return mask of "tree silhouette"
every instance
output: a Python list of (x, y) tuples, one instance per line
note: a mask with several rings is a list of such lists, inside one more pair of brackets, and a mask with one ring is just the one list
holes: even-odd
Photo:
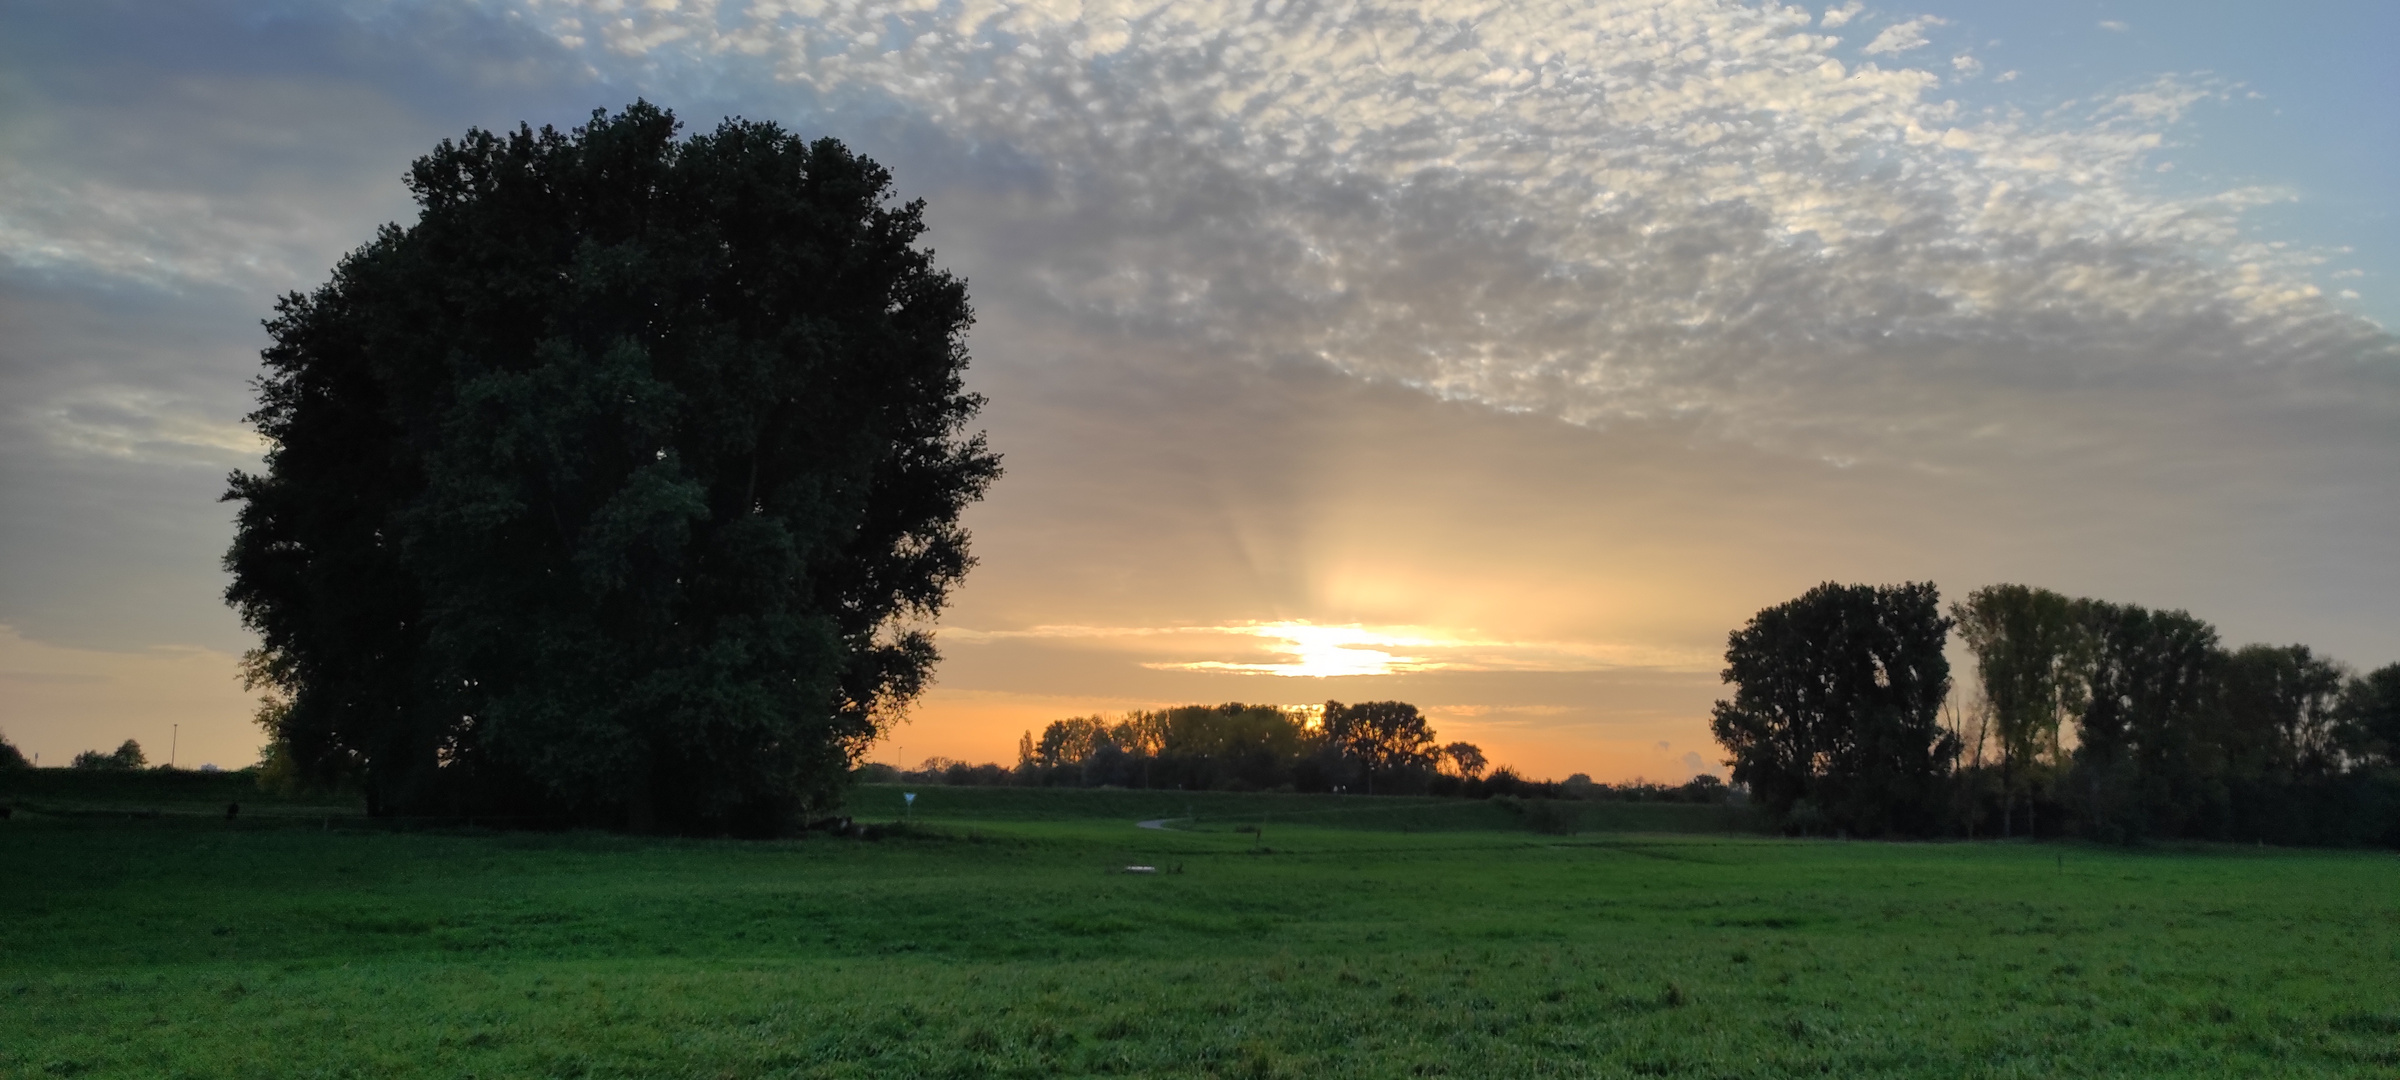
[(1950, 608), (1951, 616), (1976, 659), (1979, 682), (2002, 754), (2003, 836), (2012, 832), (2014, 805), (2021, 790), (2027, 795), (2028, 832), (2036, 828), (2034, 795), (2042, 788), (2037, 774), (2059, 763), (2061, 724), (2082, 710), (2088, 636), (2076, 602), (2051, 590), (2004, 583), (1979, 589)]
[(86, 770), (111, 771), (130, 771), (142, 769), (147, 765), (146, 755), (136, 740), (128, 739), (113, 752), (85, 751), (78, 753), (71, 763), (72, 768)]
[(1479, 778), (1488, 765), (1488, 760), (1477, 746), (1462, 741), (1448, 744), (1439, 749), (1441, 758), (1449, 762), (1458, 775), (1465, 779)]
[(2078, 724), (2077, 777), (2086, 818), (2098, 836), (2129, 839), (2151, 831), (2181, 832), (2211, 798), (2210, 778), (2222, 770), (2223, 745), (2214, 715), (2224, 657), (2215, 627), (2183, 611), (2154, 611), (2136, 606), (2084, 600), (2081, 611), (2092, 640), (2087, 674), (2088, 702)]
[(1950, 684), (1943, 648), (1949, 623), (1940, 613), (1937, 590), (1929, 583), (1879, 587), (1826, 583), (1790, 602), (1765, 609), (1730, 636), (1723, 679), (1737, 688), (1734, 700), (1716, 702), (1711, 729), (1733, 756), (1733, 773), (1774, 813), (1788, 821), (1814, 821), (1861, 833), (1930, 832), (1938, 825), (1943, 784), (1959, 749), (1957, 738), (1939, 724), (1939, 710)]
[(254, 423), (271, 444), (264, 474), (235, 474), (227, 498), (241, 503), (227, 596), (264, 642), (251, 671), (281, 697), (264, 716), (280, 751), (303, 773), (356, 775), (374, 813), (521, 812), (645, 828), (758, 829), (836, 795), (856, 754), (924, 687), (937, 654), (920, 621), (937, 613), (971, 563), (958, 515), (998, 474), (997, 458), (964, 429), (981, 402), (960, 389), (969, 312), (964, 287), (913, 244), (924, 230), (922, 204), (893, 205), (888, 173), (829, 139), (808, 144), (770, 124), (734, 120), (680, 142), (672, 115), (643, 102), (570, 131), (471, 132), (416, 161), (409, 184), (421, 213), (346, 257), (325, 287), (278, 303)]
[(2347, 756), (2363, 765), (2400, 768), (2400, 663), (2395, 663), (2351, 680), (2345, 685), (2340, 710), (2344, 750)]
[(1399, 701), (1366, 702), (1346, 706), (1336, 701), (1327, 701), (1323, 718), (1328, 738), (1345, 753), (1357, 760), (1363, 768), (1368, 795), (1373, 793), (1376, 776), (1407, 769), (1430, 767), (1434, 760), (1435, 737), (1415, 705)]

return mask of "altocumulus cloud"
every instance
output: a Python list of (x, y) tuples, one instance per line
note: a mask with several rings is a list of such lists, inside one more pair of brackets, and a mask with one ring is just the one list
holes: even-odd
[(531, 0), (524, 17), (595, 70), (662, 93), (722, 94), (726, 85), (785, 86), (827, 111), (923, 125), (965, 145), (1006, 148), (1039, 177), (973, 245), (1007, 246), (1006, 298), (1112, 328), (1208, 344), (1229, 358), (1310, 362), (1452, 398), (1594, 425), (1665, 422), (1835, 461), (1902, 458), (1927, 467), (2174, 434), (2221, 413), (2388, 446), (2395, 414), (2393, 336), (2329, 304), (2297, 271), (2317, 256), (2244, 239), (2238, 213), (2279, 194), (2248, 189), (2170, 198), (2144, 182), (2184, 110), (2231, 88), (2172, 78), (2042, 115), (1963, 110), (1932, 71), (1896, 65), (1942, 24), (1706, 0), (1653, 3), (853, 3), (649, 4)]
[[(675, 102), (724, 101), (809, 118), (801, 126), (929, 131), (958, 160), (1013, 162), (944, 204), (945, 246), (964, 252), (986, 306), (1061, 315), (1092, 328), (1181, 341), (1234, 360), (1310, 363), (1455, 399), (1594, 425), (1662, 422), (1832, 461), (1901, 460), (1938, 469), (1989, 456), (2106, 448), (2151, 459), (2203, 412), (2215, 438), (2293, 430), (2388, 451), (2400, 354), (2390, 333), (2327, 302), (2299, 272), (2320, 256), (2244, 238), (2239, 212), (2280, 194), (2246, 189), (2170, 198), (2151, 185), (2157, 156), (2186, 110), (2233, 87), (2172, 77), (2042, 115), (1965, 109), (1944, 96), (1944, 76), (1905, 60), (1941, 32), (1942, 20), (1728, 2), (995, 3), (979, 0), (754, 3), (499, 0), (468, 6), (542, 51), (542, 70)], [(109, 168), (46, 169), (37, 155), (0, 165), (0, 248), (17, 265), (147, 281), (288, 287), (337, 247), (357, 194), (244, 199), (117, 177)], [(408, 24), (449, 18), (420, 4), (363, 4), (348, 17), (404, 40)], [(1971, 75), (1971, 55), (1926, 63)]]

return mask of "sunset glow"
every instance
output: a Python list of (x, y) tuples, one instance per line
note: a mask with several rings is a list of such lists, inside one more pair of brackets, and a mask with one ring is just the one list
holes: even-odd
[(954, 3), (692, 4), (562, 0), (280, 6), (230, 0), (178, 8), (171, 34), (109, 5), (6, 5), (0, 31), (14, 93), (0, 120), (0, 317), (11, 330), (0, 370), (0, 729), (46, 763), (133, 738), (240, 765), (263, 743), (235, 660), (260, 642), (226, 607), (227, 473), (261, 468), (254, 381), (276, 297), (311, 288), (383, 223), (414, 221), (409, 161), (470, 127), (569, 126), (644, 97), (698, 133), (735, 114), (839, 142), (890, 170), (898, 201), (924, 200), (925, 246), (967, 285), (976, 316), (964, 380), (1005, 474), (963, 519), (976, 565), (924, 623), (942, 653), (930, 688), (867, 753), (1013, 763), (1020, 734), (1057, 718), (1237, 701), (1410, 701), (1456, 737), (1536, 772), (1679, 780), (1717, 757), (1709, 726), (1730, 629), (1821, 582), (1935, 581), (1946, 601), (2002, 580), (2195, 613), (2236, 643), (2305, 642), (2361, 671), (2400, 658), (2400, 338), (2399, 142), (2390, 123), (2390, 5), (2136, 5), (2097, 23), (2073, 5), (1762, 3), (1751, 0), (1374, 0), (1336, 5)]
[(1238, 672), (1293, 677), (1327, 677), (1378, 675), (1442, 669), (1442, 662), (1388, 650), (1455, 644), (1428, 638), (1375, 632), (1358, 626), (1320, 626), (1305, 622), (1289, 621), (1225, 629), (1271, 642), (1268, 649), (1290, 658), (1286, 663), (1242, 663), (1219, 661), (1194, 661), (1179, 663), (1154, 663), (1145, 666), (1182, 670)]

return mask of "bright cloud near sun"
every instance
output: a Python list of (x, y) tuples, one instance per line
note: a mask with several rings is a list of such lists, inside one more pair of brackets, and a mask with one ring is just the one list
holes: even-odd
[[(1353, 626), (1319, 626), (1304, 622), (1283, 622), (1224, 629), (1264, 639), (1269, 650), (1290, 658), (1281, 663), (1242, 663), (1212, 660), (1177, 662), (1154, 662), (1145, 666), (1170, 669), (1266, 674), (1291, 677), (1319, 677), (1374, 675), (1445, 669), (1444, 662), (1428, 658), (1427, 652), (1457, 646), (1456, 642), (1424, 636), (1404, 636)], [(1407, 654), (1387, 650), (1406, 649)]]
[(1225, 625), (1160, 627), (1039, 626), (1021, 630), (987, 631), (945, 626), (938, 634), (945, 645), (973, 646), (1016, 640), (1066, 642), (1141, 655), (1140, 665), (1149, 669), (1313, 678), (1386, 675), (1416, 672), (1567, 672), (1635, 669), (1682, 672), (1715, 670), (1716, 657), (1703, 653), (1610, 643), (1517, 641), (1419, 626), (1320, 625), (1302, 619)]

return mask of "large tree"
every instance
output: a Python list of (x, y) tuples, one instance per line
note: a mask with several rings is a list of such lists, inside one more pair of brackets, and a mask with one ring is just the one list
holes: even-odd
[(2347, 672), (2303, 644), (2285, 646), (2249, 645), (2234, 651), (2221, 662), (2219, 706), (2229, 774), (2242, 779), (2282, 784), (2320, 779), (2340, 771), (2344, 763), (2340, 705)]
[(961, 388), (970, 313), (963, 285), (914, 244), (924, 229), (921, 203), (894, 204), (888, 173), (829, 139), (808, 143), (769, 124), (735, 120), (683, 140), (671, 113), (640, 103), (571, 131), (472, 132), (416, 161), (408, 181), (421, 213), (346, 257), (323, 288), (279, 301), (253, 423), (271, 444), (263, 474), (235, 474), (227, 497), (241, 503), (228, 598), (263, 639), (251, 671), (280, 695), (263, 716), (280, 751), (303, 771), (354, 775), (376, 813), (523, 812), (648, 828), (750, 828), (833, 798), (856, 753), (923, 687), (937, 656), (924, 626), (971, 564), (959, 514), (998, 474), (997, 458), (966, 428), (981, 400)]
[(2037, 824), (2034, 809), (2044, 773), (2061, 761), (2061, 724), (2082, 711), (2088, 637), (2076, 601), (2050, 590), (2008, 583), (1977, 589), (1949, 611), (1977, 664), (1979, 683), (2002, 754), (2003, 836), (2013, 831), (2015, 801), (2021, 789), (2027, 795), (2028, 829)]
[(1334, 746), (1359, 763), (1364, 773), (1367, 794), (1373, 794), (1377, 777), (1432, 767), (1439, 747), (1433, 731), (1415, 705), (1396, 701), (1366, 702), (1348, 705), (1328, 700), (1324, 710), (1325, 733)]
[(2353, 763), (2369, 767), (2400, 768), (2400, 664), (2391, 664), (2349, 681), (2344, 688), (2340, 707), (2342, 741), (2345, 755)]
[(1940, 708), (1949, 688), (1949, 669), (1943, 650), (1950, 623), (1940, 612), (1938, 592), (1931, 583), (1874, 586), (1825, 583), (1794, 600), (1761, 611), (1746, 626), (1730, 633), (1723, 679), (1737, 688), (1733, 700), (1716, 702), (1711, 728), (1733, 757), (1733, 774), (1765, 807), (1788, 820), (1821, 817), (1824, 824), (1870, 835), (1892, 832), (1925, 833), (1938, 829), (1943, 785), (1960, 746), (1940, 722)]
[(2091, 641), (2084, 680), (2089, 692), (2077, 726), (2076, 775), (2087, 824), (2101, 838), (2129, 839), (2156, 832), (2174, 835), (2203, 826), (2206, 815), (2222, 812), (2225, 757), (2218, 701), (2225, 659), (2215, 627), (2183, 611), (2153, 611), (2139, 606), (2086, 600), (2079, 605)]

